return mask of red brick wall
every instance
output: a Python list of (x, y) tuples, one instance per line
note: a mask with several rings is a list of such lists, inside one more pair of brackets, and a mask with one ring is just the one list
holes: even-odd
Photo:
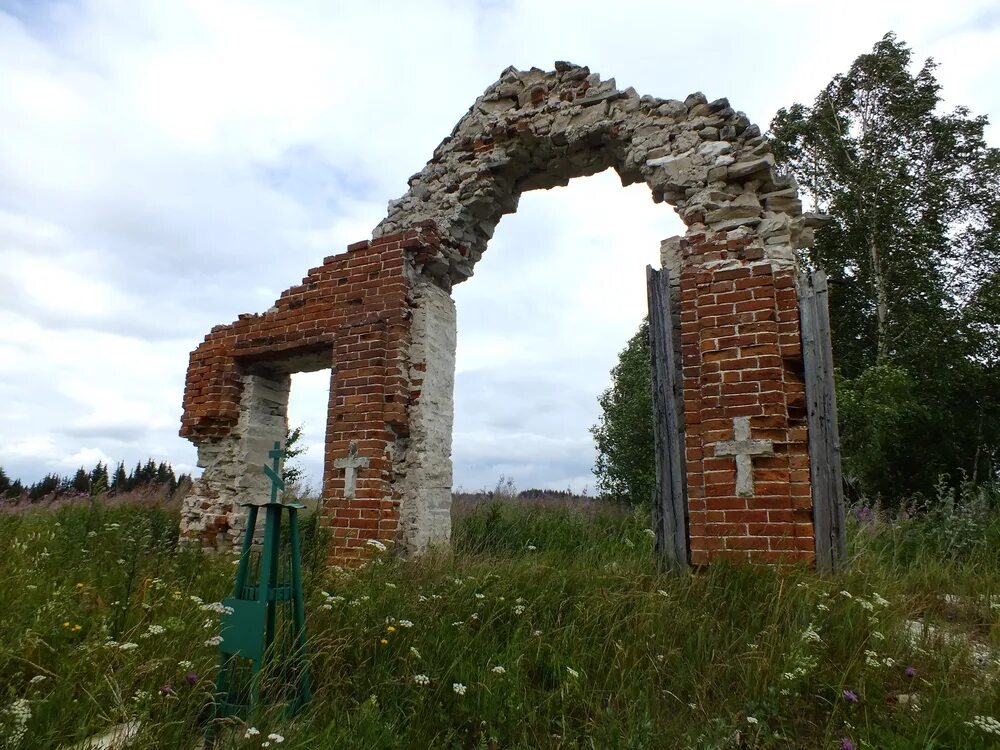
[[(793, 267), (765, 261), (762, 251), (720, 234), (713, 237), (695, 236), (682, 243), (681, 329), (691, 562), (698, 566), (723, 557), (761, 562), (813, 560), (814, 548), (798, 306)], [(191, 356), (185, 392), (181, 434), (199, 442), (225, 437), (239, 420), (243, 372), (270, 363), (278, 370), (300, 355), (323, 353), (333, 367), (327, 424), (323, 522), (334, 532), (333, 560), (360, 559), (369, 540), (394, 541), (399, 533), (399, 497), (394, 489), (393, 456), (398, 440), (408, 438), (407, 408), (420, 397), (420, 372), (407, 362), (413, 301), (407, 272), (408, 256), (418, 262), (439, 252), (438, 240), (430, 230), (415, 230), (351, 245), (344, 254), (329, 257), (277, 301), (275, 310), (262, 315), (242, 315), (231, 325), (215, 327)], [(774, 441), (774, 456), (753, 458), (755, 494), (749, 498), (737, 494), (735, 458), (714, 456), (715, 443), (733, 439), (733, 417), (750, 417), (751, 438)], [(358, 473), (355, 499), (344, 499), (344, 470), (334, 468), (334, 459), (346, 457), (352, 439), (370, 463)]]
[[(191, 356), (184, 396), (181, 435), (199, 442), (227, 436), (239, 419), (243, 371), (270, 363), (280, 370), (285, 359), (328, 351), (333, 369), (327, 422), (326, 469), (323, 484), (324, 522), (334, 527), (334, 559), (358, 558), (368, 539), (392, 541), (397, 533), (399, 498), (392, 495), (391, 447), (407, 433), (407, 406), (411, 395), (405, 359), (409, 333), (409, 282), (405, 272), (406, 254), (437, 247), (435, 236), (419, 229), (350, 245), (345, 253), (326, 258), (321, 266), (311, 269), (301, 284), (283, 293), (271, 313), (244, 315), (230, 325), (216, 326)], [(359, 470), (354, 500), (344, 500), (344, 469), (333, 469), (333, 459), (346, 457), (350, 440), (358, 441), (358, 456), (369, 458), (368, 468)]]
[[(773, 265), (763, 258), (763, 250), (747, 247), (748, 240), (726, 241), (724, 232), (713, 237), (695, 236), (684, 243), (681, 277), (681, 328), (691, 563), (697, 566), (725, 558), (762, 562), (814, 560), (814, 539), (798, 305), (794, 268)], [(774, 456), (752, 458), (756, 493), (748, 498), (737, 494), (735, 457), (715, 457), (714, 443), (733, 439), (733, 417), (750, 417), (751, 439), (774, 441)]]

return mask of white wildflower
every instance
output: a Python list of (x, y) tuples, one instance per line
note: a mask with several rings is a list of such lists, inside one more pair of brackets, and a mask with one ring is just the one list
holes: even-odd
[(48, 679), (46, 675), (36, 675), (30, 679), (29, 684), (36, 685)]
[(824, 603), (820, 603), (817, 605), (817, 609), (821, 611), (829, 611), (829, 606)]
[(465, 695), (467, 690), (467, 686), (461, 683), (453, 683), (453, 690), (456, 694), (461, 695)]
[(398, 588), (396, 584), (390, 582), (386, 582), (385, 584), (385, 588), (390, 589), (394, 589)]
[(420, 595), (418, 598), (419, 603), (420, 602), (426, 602), (428, 601), (428, 597), (424, 595)]
[(182, 669), (187, 670), (193, 669), (194, 665), (192, 661), (186, 660), (182, 660), (178, 662), (178, 667)]
[(22, 698), (16, 700), (6, 709), (6, 713), (10, 714), (12, 718), (12, 724), (9, 730), (8, 735), (9, 746), (17, 747), (26, 735), (27, 725), (31, 717), (31, 710), (29, 700)]
[(416, 647), (411, 646), (409, 650), (411, 655), (418, 660), (422, 658), (420, 653), (417, 649)]
[(212, 647), (219, 646), (223, 641), (222, 636), (214, 636), (204, 641), (204, 646), (208, 647)]
[(260, 735), (260, 731), (252, 726), (248, 727), (244, 735), (244, 738), (247, 739)]
[(644, 533), (651, 538), (655, 538), (656, 534), (654, 530), (652, 529), (647, 528), (643, 530), (643, 534)]
[(526, 548), (529, 551), (536, 551), (537, 547), (536, 546), (532, 544), (528, 544)]
[(544, 633), (540, 630), (533, 630), (532, 633), (533, 636), (540, 636)]
[(119, 644), (118, 648), (122, 651), (130, 651), (138, 648), (138, 644), (131, 642), (126, 642)]
[(404, 619), (398, 622), (399, 627), (406, 628), (412, 628), (414, 622)]
[(147, 638), (152, 636), (161, 635), (166, 632), (166, 628), (161, 625), (153, 624), (148, 627), (147, 631), (140, 636), (142, 638)]
[(414, 677), (414, 682), (421, 686), (428, 686), (430, 683), (430, 678), (425, 674), (415, 674)]
[(387, 546), (379, 540), (374, 539), (370, 539), (366, 541), (366, 545), (374, 548), (379, 551), (383, 552), (387, 550)]
[(578, 678), (579, 676), (579, 672), (570, 667), (567, 666), (566, 669), (570, 677), (574, 678)]
[(479, 592), (475, 592), (474, 596), (477, 600), (481, 600), (486, 598), (485, 595)]
[(268, 739), (272, 741), (276, 744), (280, 744), (284, 741), (284, 737), (281, 735), (276, 733), (272, 733), (268, 735)]
[(497, 665), (492, 667), (491, 671), (496, 674), (501, 675), (506, 674), (506, 669), (501, 665)]
[(875, 603), (876, 604), (882, 607), (887, 607), (891, 603), (886, 599), (877, 593), (873, 593), (872, 598)]
[(513, 609), (513, 613), (516, 615), (520, 615), (523, 614), (526, 608), (522, 605), (516, 605)]
[(989, 734), (1000, 735), (1000, 721), (991, 716), (977, 715), (970, 721), (964, 722), (967, 726), (976, 727)]
[(756, 717), (752, 716), (747, 716), (746, 719), (749, 724), (754, 725), (758, 725), (759, 721)]
[(802, 639), (805, 641), (815, 643), (822, 643), (822, 640), (820, 636), (814, 628), (812, 623), (811, 623), (802, 634)]

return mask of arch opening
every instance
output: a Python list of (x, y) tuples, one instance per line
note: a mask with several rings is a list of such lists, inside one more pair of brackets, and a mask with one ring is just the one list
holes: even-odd
[[(768, 140), (727, 101), (694, 93), (682, 101), (639, 95), (580, 66), (557, 62), (554, 71), (505, 69), (442, 142), (369, 239), (325, 260), (262, 315), (244, 316), (229, 326), (217, 326), (191, 356), (181, 433), (206, 450), (203, 515), (234, 495), (225, 480), (243, 468), (212, 447), (231, 439), (248, 387), (236, 363), (245, 357), (288, 358), (303, 348), (329, 348), (334, 368), (328, 412), (323, 516), (334, 531), (334, 557), (359, 558), (371, 541), (394, 542), (406, 553), (448, 541), (457, 320), (452, 288), (471, 276), (502, 216), (516, 211), (521, 194), (614, 168), (623, 186), (645, 182), (655, 201), (674, 207), (686, 229), (661, 245), (661, 264), (671, 275), (670, 303), (683, 365), (681, 402), (688, 431), (673, 440), (685, 453), (693, 564), (720, 557), (801, 558), (812, 555), (812, 524), (798, 310), (796, 249), (807, 247), (824, 217), (803, 213), (792, 178), (776, 174)], [(726, 440), (737, 444), (748, 429), (755, 439), (771, 441), (770, 453), (735, 460), (714, 450)], [(355, 483), (329, 469), (350, 454), (365, 460)], [(755, 492), (746, 471), (769, 471)]]

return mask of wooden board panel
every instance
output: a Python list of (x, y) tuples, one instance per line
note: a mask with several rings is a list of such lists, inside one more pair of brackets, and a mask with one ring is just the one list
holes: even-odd
[(680, 572), (688, 569), (687, 505), (684, 476), (685, 469), (683, 432), (678, 407), (678, 360), (673, 340), (674, 330), (671, 319), (669, 278), (667, 269), (658, 271), (647, 265), (647, 281), (649, 316), (650, 348), (652, 356), (652, 392), (656, 464), (656, 481), (652, 506), (653, 526), (656, 536), (656, 553), (661, 568)]
[(819, 571), (830, 572), (840, 567), (846, 555), (845, 517), (840, 444), (837, 420), (836, 396), (828, 304), (828, 288), (826, 275), (821, 270), (799, 276), (802, 344), (805, 371), (810, 457), (817, 564)]

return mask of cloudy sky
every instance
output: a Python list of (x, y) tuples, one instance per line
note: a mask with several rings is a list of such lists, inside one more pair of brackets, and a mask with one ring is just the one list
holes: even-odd
[[(212, 325), (263, 309), (322, 259), (369, 234), (456, 121), (506, 66), (550, 68), (555, 60), (571, 60), (641, 92), (674, 99), (700, 89), (711, 99), (725, 96), (764, 128), (781, 105), (811, 101), (822, 86), (891, 29), (921, 58), (934, 56), (948, 106), (963, 104), (1000, 122), (1000, 7), (992, 0), (809, 3), (798, 0), (705, 3), (481, 0), (477, 2), (238, 2), (234, 0), (0, 0), (0, 466), (27, 481), (103, 461), (169, 460), (180, 470), (193, 471), (196, 452), (177, 435), (187, 355)], [(622, 190), (613, 172), (523, 196), (518, 214), (504, 218), (474, 278), (455, 289), (460, 321), (454, 451), (457, 487), (480, 490), (505, 474), (520, 487), (593, 488), (591, 427), (615, 357), (645, 313), (644, 265), (656, 262), (659, 239), (680, 232), (679, 220), (641, 185)], [(321, 372), (295, 378), (290, 416), (307, 431), (307, 473), (319, 478), (328, 379)], [(1000, 144), (1000, 130), (991, 125), (989, 141)]]

